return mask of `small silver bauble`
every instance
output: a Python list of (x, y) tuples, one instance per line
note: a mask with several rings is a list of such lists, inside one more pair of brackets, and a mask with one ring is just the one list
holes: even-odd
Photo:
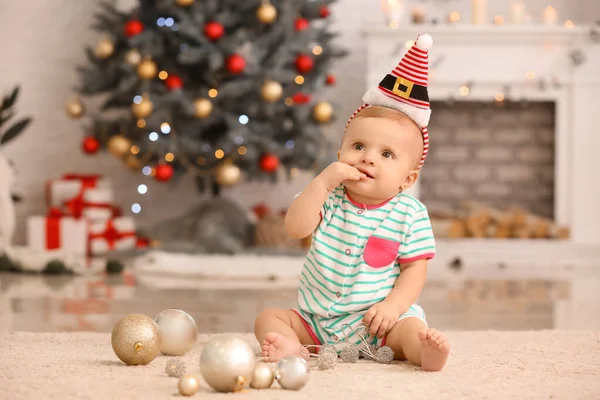
[(180, 394), (184, 396), (192, 396), (198, 391), (199, 387), (199, 383), (196, 377), (192, 375), (187, 374), (180, 377), (178, 384), (178, 389)]
[(236, 392), (241, 390), (249, 384), (253, 376), (256, 363), (256, 358), (251, 346), (246, 341), (231, 335), (223, 335), (214, 338), (207, 342), (204, 347), (200, 356), (200, 370), (206, 382), (215, 390), (219, 392)]
[(262, 362), (257, 363), (255, 368), (250, 386), (255, 389), (267, 389), (271, 387), (275, 378), (275, 373), (274, 369), (270, 364)]
[(191, 349), (195, 342), (197, 337), (197, 327), (193, 318), (187, 313), (178, 309), (167, 309), (162, 311), (154, 317), (154, 320), (160, 328), (162, 338), (161, 353), (165, 355), (174, 356), (181, 356), (185, 354)]
[(304, 358), (296, 356), (288, 356), (281, 359), (277, 364), (277, 380), (281, 387), (288, 390), (298, 390), (305, 386), (309, 377), (309, 367), (307, 362)]
[(167, 361), (165, 368), (165, 372), (170, 376), (179, 378), (180, 377), (184, 374), (186, 370), (186, 366), (185, 363), (182, 359), (176, 358), (175, 359), (171, 359)]

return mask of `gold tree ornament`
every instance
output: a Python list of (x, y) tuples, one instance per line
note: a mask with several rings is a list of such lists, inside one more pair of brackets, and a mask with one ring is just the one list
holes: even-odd
[(263, 85), (261, 89), (261, 96), (265, 101), (270, 103), (278, 101), (281, 97), (283, 93), (283, 89), (280, 83), (272, 80), (267, 80)]
[(136, 49), (130, 49), (125, 55), (125, 60), (129, 65), (136, 66), (141, 62), (142, 58), (141, 53)]
[(317, 122), (322, 123), (326, 123), (330, 121), (333, 115), (333, 108), (331, 104), (325, 101), (322, 101), (317, 103), (313, 109), (313, 117)]
[(176, 0), (176, 4), (182, 7), (187, 7), (192, 5), (195, 1), (196, 0)]
[(222, 186), (232, 186), (238, 183), (241, 179), (241, 172), (240, 168), (231, 161), (227, 160), (220, 164), (215, 170), (215, 179), (218, 184)]
[(269, 24), (274, 22), (277, 17), (277, 9), (273, 5), (268, 2), (264, 3), (257, 9), (256, 14), (259, 21), (265, 24)]
[(138, 76), (143, 79), (149, 80), (153, 79), (157, 76), (158, 70), (157, 66), (152, 60), (148, 59), (143, 59), (139, 64), (137, 70)]
[(74, 119), (78, 119), (79, 118), (84, 114), (85, 110), (85, 108), (83, 104), (78, 97), (75, 97), (68, 101), (68, 102), (66, 106), (66, 111), (68, 116)]
[(95, 48), (95, 54), (97, 58), (102, 59), (106, 59), (110, 57), (114, 54), (115, 46), (111, 39), (107, 37), (105, 37), (98, 42)]
[(161, 334), (158, 326), (151, 317), (143, 314), (129, 314), (121, 319), (114, 325), (111, 336), (111, 343), (113, 350), (119, 359), (128, 365), (144, 365), (149, 363), (155, 359), (160, 352), (161, 344)]
[(145, 118), (152, 114), (153, 108), (153, 104), (147, 95), (143, 95), (142, 100), (138, 103), (133, 102), (132, 106), (132, 111), (137, 118)]
[(199, 98), (194, 101), (194, 114), (196, 118), (202, 119), (207, 118), (211, 114), (213, 107), (212, 103), (210, 100), (203, 98)]
[(116, 157), (120, 158), (130, 151), (132, 144), (130, 140), (124, 136), (120, 134), (113, 136), (108, 140), (107, 147), (110, 153)]

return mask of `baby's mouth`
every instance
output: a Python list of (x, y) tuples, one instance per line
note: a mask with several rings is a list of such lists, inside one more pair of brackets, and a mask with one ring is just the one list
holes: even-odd
[(364, 169), (360, 168), (356, 168), (361, 172), (363, 173), (368, 177), (366, 178), (374, 179), (374, 177)]

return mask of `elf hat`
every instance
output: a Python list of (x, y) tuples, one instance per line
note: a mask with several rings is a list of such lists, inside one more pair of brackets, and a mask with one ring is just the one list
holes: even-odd
[(384, 77), (377, 87), (370, 88), (363, 97), (364, 104), (356, 110), (349, 120), (347, 126), (358, 113), (369, 106), (379, 106), (397, 110), (405, 114), (421, 127), (423, 138), (423, 153), (418, 168), (422, 167), (429, 149), (429, 137), (427, 129), (431, 112), (428, 94), (428, 52), (433, 43), (432, 37), (426, 33), (418, 36), (417, 40), (400, 61), (396, 68)]

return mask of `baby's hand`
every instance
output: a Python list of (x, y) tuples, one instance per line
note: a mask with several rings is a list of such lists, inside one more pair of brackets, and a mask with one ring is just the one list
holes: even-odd
[(372, 336), (376, 336), (379, 338), (383, 338), (392, 328), (397, 323), (400, 313), (396, 307), (385, 301), (375, 304), (365, 313), (363, 321), (366, 326), (369, 327), (369, 332)]
[(332, 190), (345, 180), (359, 180), (367, 176), (354, 167), (342, 162), (335, 162), (331, 164), (315, 178), (318, 179), (322, 182), (328, 191)]

